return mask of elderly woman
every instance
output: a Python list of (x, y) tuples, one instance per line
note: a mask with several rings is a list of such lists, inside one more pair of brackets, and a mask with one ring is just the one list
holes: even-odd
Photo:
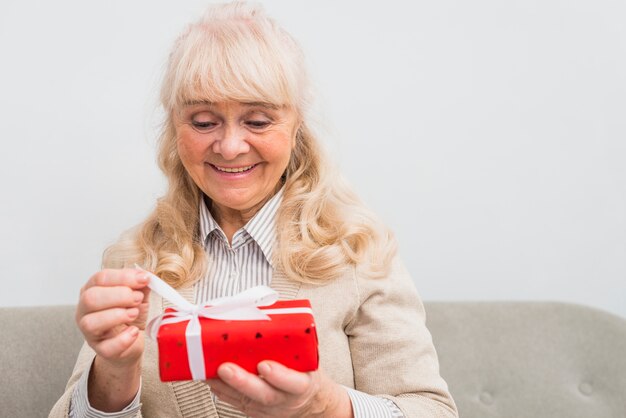
[[(169, 182), (168, 191), (145, 222), (130, 231), (104, 253), (103, 270), (93, 275), (81, 290), (76, 319), (86, 341), (64, 395), (55, 406), (50, 416), (236, 417), (457, 417), (456, 407), (439, 372), (436, 354), (425, 323), (422, 304), (405, 269), (396, 256), (396, 244), (390, 233), (358, 201), (330, 172), (308, 123), (308, 87), (301, 52), (294, 40), (259, 8), (240, 3), (211, 7), (203, 18), (183, 32), (171, 52), (160, 96), (167, 116), (160, 141), (159, 163)], [(309, 298), (318, 324), (320, 370), (305, 373), (292, 370), (276, 362), (261, 361), (256, 375), (228, 362), (221, 365), (216, 380), (160, 383), (155, 343), (143, 337), (147, 318), (163, 312), (164, 300), (148, 290), (146, 272), (132, 268), (136, 263), (164, 279), (188, 299), (196, 302), (231, 295), (257, 285), (268, 285), (278, 291), (282, 299)]]

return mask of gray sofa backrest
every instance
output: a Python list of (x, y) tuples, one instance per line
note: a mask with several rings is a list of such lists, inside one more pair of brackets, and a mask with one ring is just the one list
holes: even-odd
[[(452, 303), (426, 302), (427, 320), (440, 357), (441, 372), (448, 382), (462, 418), (626, 418), (626, 320), (591, 308), (558, 303), (520, 302)], [(0, 336), (3, 345), (0, 354), (0, 417), (20, 418), (45, 417), (62, 392), (73, 367), (82, 339), (74, 323), (74, 306), (0, 309)]]
[(76, 357), (83, 341), (82, 337), (74, 322), (74, 306), (56, 306), (51, 307), (17, 308), (0, 308), (0, 334), (2, 349), (0, 353), (0, 418), (26, 418), (47, 417), (50, 410), (62, 393), (72, 371)]
[(480, 418), (499, 417), (524, 418), (626, 418), (626, 320), (602, 311), (578, 305), (545, 302), (495, 302), (475, 303), (427, 303), (427, 321), (440, 357), (441, 372), (448, 382), (462, 418)]

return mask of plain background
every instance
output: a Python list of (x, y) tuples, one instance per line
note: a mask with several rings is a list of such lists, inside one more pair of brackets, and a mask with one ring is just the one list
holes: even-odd
[[(318, 94), (320, 129), (329, 154), (366, 203), (396, 232), (402, 253), (424, 300), (560, 300), (593, 306), (626, 316), (626, 2), (607, 0), (556, 0), (410, 2), (304, 1), (264, 1), (267, 10), (302, 43)], [(207, 1), (4, 1), (0, 5), (0, 109), (2, 132), (0, 159), (0, 255), (1, 277), (0, 306), (76, 303), (80, 286), (99, 268), (101, 253), (125, 229), (143, 220), (164, 188), (164, 181), (154, 162), (156, 134), (160, 118), (156, 94), (167, 52), (178, 33), (205, 8)]]

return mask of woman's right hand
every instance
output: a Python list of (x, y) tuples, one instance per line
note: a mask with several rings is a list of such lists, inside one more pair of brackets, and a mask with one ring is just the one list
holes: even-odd
[(148, 312), (149, 290), (147, 286), (149, 279), (146, 272), (136, 269), (107, 269), (94, 274), (81, 289), (76, 315), (76, 321), (88, 344), (97, 354), (91, 366), (88, 383), (88, 399), (91, 406), (99, 411), (108, 412), (119, 412), (133, 401), (139, 389), (141, 372), (141, 360), (144, 347), (144, 335), (139, 331), (145, 329)]
[(105, 269), (93, 275), (81, 289), (76, 315), (76, 321), (88, 344), (104, 362), (112, 367), (119, 368), (131, 367), (139, 364), (142, 356), (144, 345), (143, 333), (138, 331), (145, 329), (148, 312), (149, 289), (147, 285), (149, 281), (148, 274), (138, 269)]

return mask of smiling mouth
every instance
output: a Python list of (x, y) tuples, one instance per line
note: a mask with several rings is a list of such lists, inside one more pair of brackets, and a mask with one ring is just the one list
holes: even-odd
[(249, 171), (253, 169), (257, 164), (253, 164), (248, 166), (238, 167), (222, 167), (211, 164), (212, 167), (218, 171), (226, 173), (241, 173)]

